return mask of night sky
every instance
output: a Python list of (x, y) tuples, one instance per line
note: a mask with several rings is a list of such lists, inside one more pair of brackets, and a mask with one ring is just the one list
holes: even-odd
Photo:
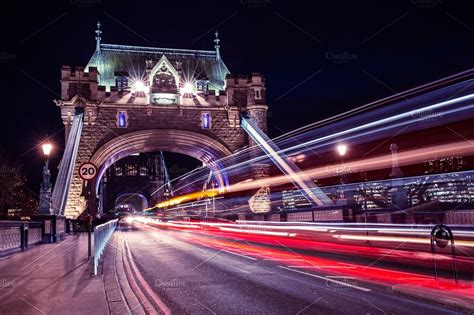
[(19, 161), (29, 178), (29, 186), (35, 189), (39, 186), (42, 158), (38, 145), (45, 136), (53, 136), (57, 149), (54, 153), (52, 164), (57, 166), (64, 142), (59, 109), (52, 100), (59, 97), (60, 89), (59, 81), (61, 64), (85, 66), (95, 49), (94, 32), (98, 18), (102, 23), (103, 43), (194, 49), (213, 49), (213, 34), (216, 29), (220, 32), (222, 58), (232, 73), (260, 72), (266, 76), (271, 137), (395, 93), (472, 67), (474, 60), (474, 22), (472, 9), (457, 2), (444, 0), (373, 1), (291, 1), (259, 0), (221, 1), (139, 1), (71, 0), (54, 2), (48, 1), (17, 2), (15, 10), (2, 10), (2, 47), (0, 51), (0, 66), (2, 70), (2, 135), (1, 150), (6, 151), (12, 160)]

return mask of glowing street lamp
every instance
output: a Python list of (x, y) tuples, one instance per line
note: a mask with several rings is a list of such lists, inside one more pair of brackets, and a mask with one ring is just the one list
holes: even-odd
[(47, 142), (43, 144), (42, 143), (42, 148), (44, 155), (48, 158), (52, 150), (52, 145), (49, 141)]
[(345, 172), (344, 167), (344, 163), (343, 158), (347, 151), (347, 145), (345, 144), (338, 144), (337, 146), (337, 150), (341, 158), (341, 162), (340, 181), (340, 188), (339, 195), (340, 199), (344, 200), (345, 199), (344, 182), (344, 174)]
[(217, 181), (213, 179), (211, 183), (213, 192), (212, 199), (212, 208), (213, 216), (217, 215), (216, 214), (216, 208), (215, 201), (216, 191), (215, 191), (218, 186)]
[(53, 145), (48, 141), (44, 143), (43, 142), (42, 147), (43, 153), (46, 158), (42, 173), (43, 177), (42, 182), (40, 188), (40, 193), (39, 208), (38, 210), (39, 214), (47, 214), (47, 215), (51, 214), (51, 205), (52, 189), (52, 185), (50, 181), (51, 174), (49, 168), (49, 157), (53, 149)]
[(345, 144), (340, 144), (337, 146), (337, 150), (340, 156), (344, 156), (346, 153), (347, 149), (347, 145)]

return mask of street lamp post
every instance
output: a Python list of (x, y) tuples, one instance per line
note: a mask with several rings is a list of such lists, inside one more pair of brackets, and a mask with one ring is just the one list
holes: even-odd
[(42, 144), (42, 148), (45, 159), (45, 165), (43, 166), (42, 177), (42, 182), (40, 188), (40, 193), (39, 208), (38, 210), (39, 214), (51, 214), (51, 203), (52, 189), (52, 185), (50, 181), (51, 174), (49, 168), (49, 157), (51, 153), (53, 147), (51, 143), (48, 141)]
[(212, 182), (212, 191), (213, 189), (212, 198), (212, 212), (214, 217), (216, 215), (215, 211), (216, 213), (215, 204), (215, 190), (217, 186), (217, 183), (214, 179)]
[(339, 155), (341, 159), (340, 181), (340, 186), (339, 197), (342, 201), (343, 200), (345, 199), (344, 184), (344, 172), (345, 174), (344, 165), (344, 157), (347, 151), (347, 145), (345, 144), (340, 144), (337, 146), (337, 150)]

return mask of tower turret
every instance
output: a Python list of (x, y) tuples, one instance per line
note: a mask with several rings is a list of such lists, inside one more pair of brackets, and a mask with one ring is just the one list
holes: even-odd
[(219, 60), (220, 60), (220, 47), (219, 42), (220, 44), (220, 39), (218, 37), (218, 33), (216, 30), (215, 35), (215, 40), (214, 38), (215, 46), (214, 46), (216, 53), (216, 59)]
[(97, 23), (97, 29), (95, 31), (96, 35), (95, 40), (96, 38), (96, 52), (100, 53), (101, 37), (102, 32), (100, 28), (101, 26), (101, 24), (99, 20)]

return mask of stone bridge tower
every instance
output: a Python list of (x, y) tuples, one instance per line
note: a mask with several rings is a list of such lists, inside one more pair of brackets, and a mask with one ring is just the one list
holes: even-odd
[[(98, 184), (106, 169), (116, 161), (131, 154), (155, 151), (168, 151), (189, 155), (201, 161), (210, 168), (221, 171), (217, 181), (220, 186), (229, 185), (231, 181), (221, 169), (220, 159), (233, 153), (250, 144), (248, 137), (240, 125), (240, 113), (246, 111), (266, 132), (265, 80), (260, 74), (243, 75), (232, 75), (220, 57), (219, 40), (216, 33), (215, 50), (192, 50), (105, 44), (101, 42), (100, 24), (98, 24), (96, 50), (85, 68), (64, 66), (61, 70), (61, 100), (55, 101), (61, 110), (61, 115), (66, 131), (66, 147), (74, 141), (78, 142), (74, 158), (70, 160), (72, 173), (64, 182), (59, 182), (60, 175), (55, 185), (65, 185), (65, 200), (63, 208), (52, 210), (71, 218), (77, 218), (87, 206), (83, 184), (78, 174), (78, 169), (81, 164), (89, 161), (97, 165), (99, 173), (92, 185), (91, 210), (95, 211)], [(75, 139), (69, 134), (77, 113), (83, 114), (80, 134)], [(262, 169), (257, 172), (262, 176)]]

